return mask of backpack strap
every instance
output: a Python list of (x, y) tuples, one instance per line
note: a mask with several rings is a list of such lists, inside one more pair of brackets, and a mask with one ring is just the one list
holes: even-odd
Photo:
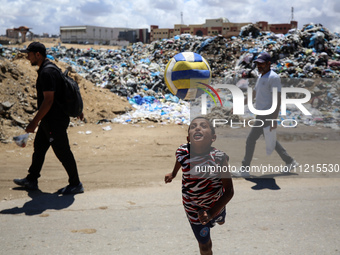
[(53, 63), (49, 61), (44, 67), (45, 68), (51, 68), (56, 70), (60, 73), (62, 73), (62, 70), (57, 66)]

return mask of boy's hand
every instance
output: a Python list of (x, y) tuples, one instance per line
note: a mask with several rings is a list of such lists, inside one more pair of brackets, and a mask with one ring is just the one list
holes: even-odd
[(206, 211), (202, 209), (202, 211), (201, 209), (198, 213), (198, 217), (202, 225), (206, 225), (212, 218), (210, 214)]
[(166, 174), (165, 177), (165, 183), (170, 183), (173, 179), (174, 177), (172, 173), (168, 173), (170, 174)]

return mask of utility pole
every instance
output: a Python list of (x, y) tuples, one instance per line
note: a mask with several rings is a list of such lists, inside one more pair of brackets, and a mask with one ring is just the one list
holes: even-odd
[(291, 7), (291, 21), (294, 21), (294, 7)]

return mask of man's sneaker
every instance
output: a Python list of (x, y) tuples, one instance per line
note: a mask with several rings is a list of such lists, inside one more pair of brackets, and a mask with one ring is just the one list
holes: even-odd
[(58, 190), (58, 193), (61, 194), (65, 195), (74, 194), (83, 193), (84, 191), (84, 189), (82, 183), (77, 184), (79, 185), (74, 186), (68, 185), (65, 187)]
[(297, 161), (293, 160), (291, 163), (287, 163), (282, 172), (284, 173), (288, 173), (295, 168), (299, 166), (299, 163)]
[(240, 167), (242, 168), (240, 170), (236, 172), (232, 172), (232, 176), (237, 177), (249, 178), (250, 176), (250, 175), (249, 171), (245, 170), (244, 167)]
[(38, 190), (38, 184), (37, 180), (35, 181), (31, 181), (25, 178), (21, 179), (14, 179), (13, 182), (18, 185), (23, 187), (29, 190)]

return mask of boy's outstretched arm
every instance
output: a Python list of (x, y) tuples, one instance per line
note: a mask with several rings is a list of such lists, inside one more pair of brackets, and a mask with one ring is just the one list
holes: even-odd
[(179, 163), (176, 159), (176, 162), (174, 166), (173, 171), (170, 173), (165, 175), (165, 183), (170, 183), (176, 176), (181, 166), (180, 161)]
[[(198, 216), (200, 221), (203, 225), (207, 224), (210, 220), (217, 216), (217, 215), (221, 210), (232, 198), (234, 194), (233, 185), (231, 176), (230, 172), (226, 172), (228, 173), (223, 173), (222, 183), (225, 190), (224, 194), (216, 202), (213, 207), (206, 211), (202, 210), (198, 212)], [(223, 165), (224, 166), (228, 166), (228, 163), (226, 159)]]

